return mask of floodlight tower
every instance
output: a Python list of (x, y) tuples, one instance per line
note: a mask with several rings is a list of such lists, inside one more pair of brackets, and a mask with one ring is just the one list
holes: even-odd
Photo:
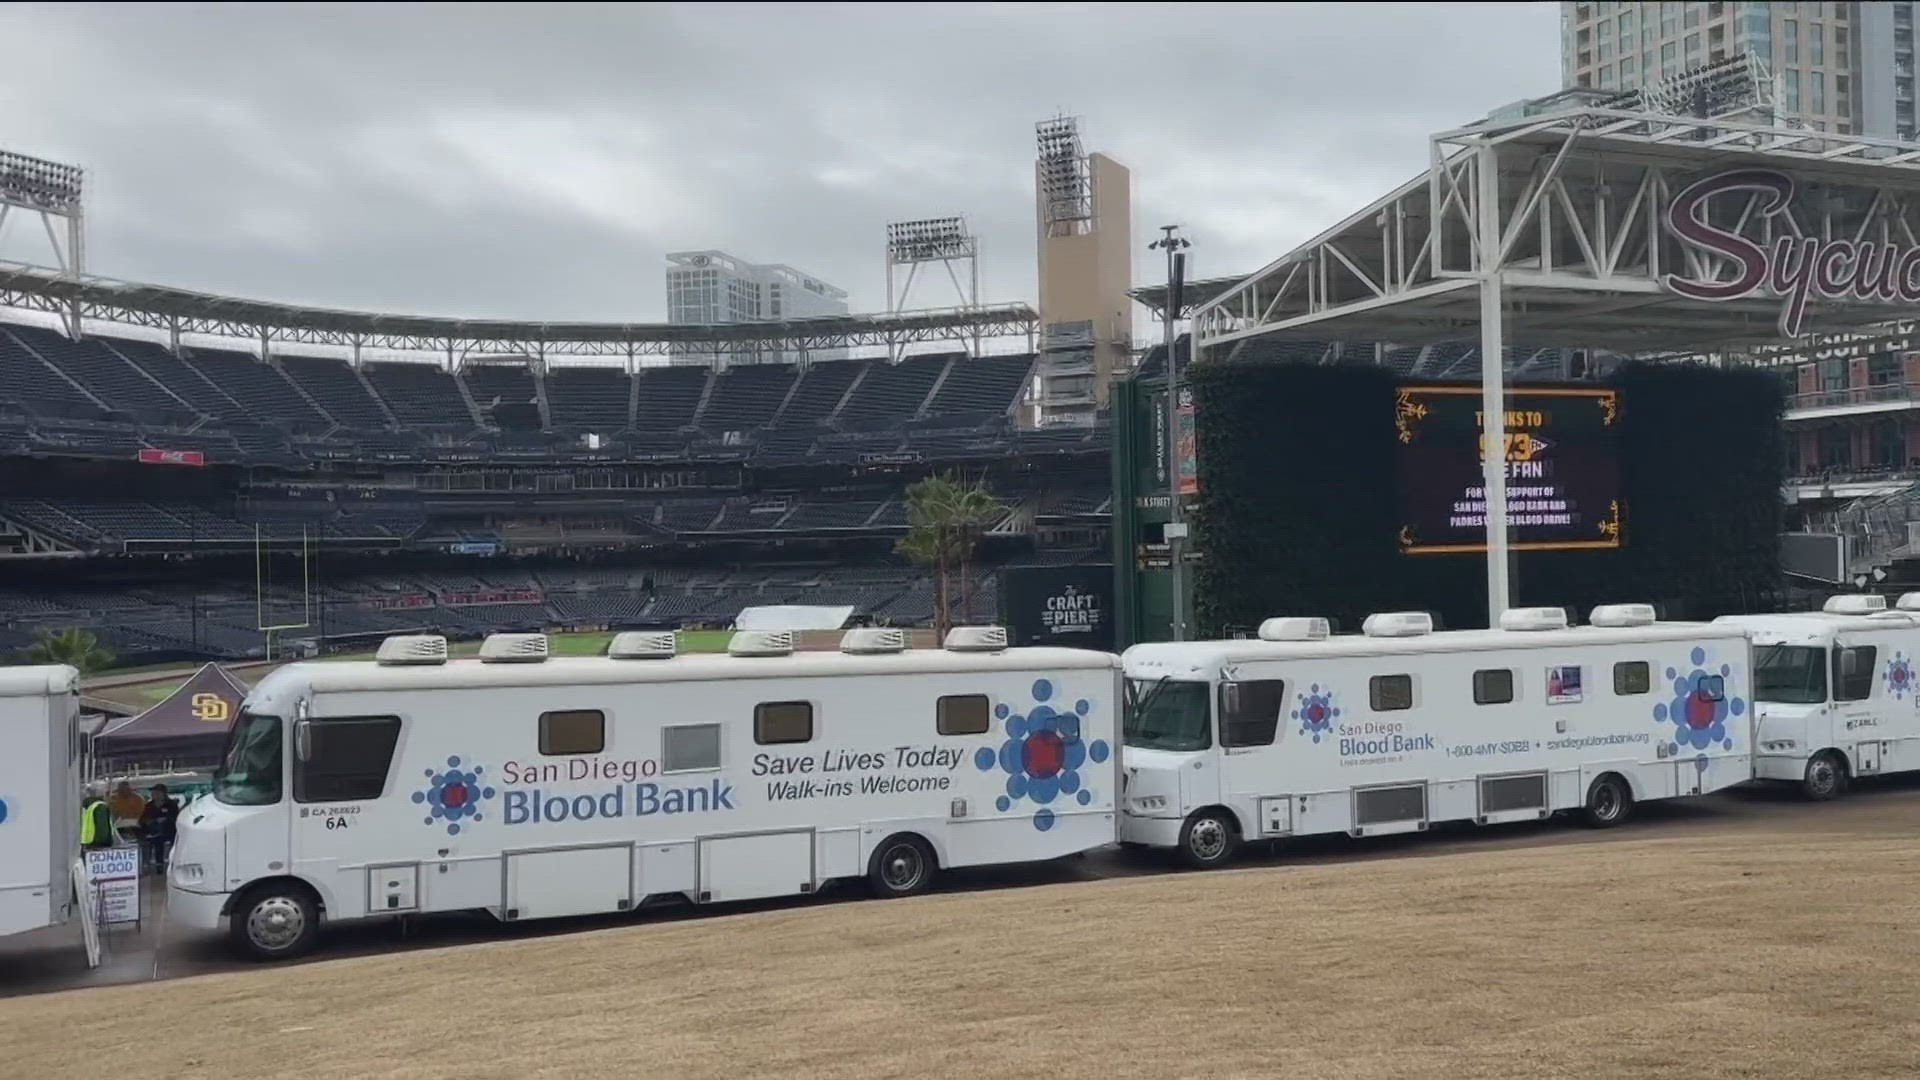
[[(887, 224), (886, 265), (888, 312), (895, 315), (904, 309), (920, 265), (938, 262), (946, 269), (962, 308), (972, 310), (979, 307), (978, 240), (961, 216), (950, 216), (897, 222)], [(906, 274), (897, 295), (895, 289), (896, 267), (906, 266)], [(963, 285), (954, 263), (964, 263), (968, 271), (967, 283)], [(980, 342), (977, 331), (973, 342), (974, 355), (980, 355)], [(899, 359), (895, 345), (892, 358)]]
[[(78, 166), (65, 164), (0, 149), (0, 244), (4, 244), (7, 224), (12, 216), (38, 215), (47, 237), (53, 260), (51, 264), (30, 257), (19, 260), (30, 265), (52, 266), (70, 278), (78, 278), (84, 270), (83, 170)], [(71, 302), (67, 316), (69, 334), (78, 337), (80, 330), (80, 306), (77, 298)], [(59, 219), (65, 228), (56, 229), (55, 219)]]
[(1107, 402), (1112, 380), (1131, 365), (1133, 304), (1128, 291), (1133, 287), (1130, 173), (1110, 156), (1085, 150), (1077, 117), (1062, 115), (1036, 123), (1035, 185), (1039, 308), (1043, 335), (1030, 398), (1032, 423), (1038, 426), (1093, 426)]
[(1089, 159), (1081, 141), (1076, 117), (1061, 116), (1036, 124), (1038, 182), (1045, 236), (1053, 237), (1081, 235), (1091, 230), (1093, 219), (1093, 187)]

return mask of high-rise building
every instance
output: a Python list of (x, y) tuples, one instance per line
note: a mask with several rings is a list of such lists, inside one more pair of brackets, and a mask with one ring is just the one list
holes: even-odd
[(1037, 204), (1039, 309), (1043, 336), (1034, 379), (1032, 421), (1040, 426), (1093, 425), (1098, 410), (1106, 405), (1112, 378), (1128, 369), (1131, 360), (1132, 254), (1130, 172), (1104, 154), (1088, 154), (1082, 146), (1076, 118), (1062, 117), (1037, 124), (1036, 199)]
[(1699, 67), (1747, 54), (1759, 60), (1772, 85), (1776, 115), (1819, 131), (1907, 139), (1915, 138), (1914, 29), (1917, 2), (1562, 2), (1563, 81), (1566, 86), (1625, 91)]
[[(666, 276), (669, 323), (706, 325), (760, 321), (776, 321), (848, 314), (847, 293), (811, 275), (782, 264), (754, 264), (717, 250), (668, 253)], [(722, 359), (731, 362), (767, 362), (799, 359), (796, 355), (776, 352), (760, 354), (723, 354)], [(674, 352), (674, 359), (712, 360), (712, 353)], [(845, 351), (810, 356), (814, 360), (841, 358)]]

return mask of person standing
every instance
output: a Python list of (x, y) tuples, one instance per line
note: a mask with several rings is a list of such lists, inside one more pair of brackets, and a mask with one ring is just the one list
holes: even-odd
[(100, 784), (89, 785), (82, 802), (81, 815), (81, 846), (88, 849), (102, 849), (114, 846), (115, 838), (110, 809)]
[(117, 821), (134, 821), (140, 818), (146, 805), (128, 781), (122, 780), (117, 784), (108, 802), (113, 818)]
[(176, 836), (179, 806), (172, 801), (165, 784), (156, 784), (151, 790), (149, 800), (145, 805), (139, 819), (146, 864), (151, 870), (162, 871), (166, 868), (168, 854)]

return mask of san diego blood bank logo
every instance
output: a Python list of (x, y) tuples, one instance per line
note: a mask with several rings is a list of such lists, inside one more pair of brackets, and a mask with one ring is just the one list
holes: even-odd
[(1885, 677), (1886, 688), (1890, 696), (1897, 700), (1902, 700), (1914, 691), (1914, 676), (1910, 658), (1906, 658), (1902, 652), (1896, 651), (1889, 662)]
[[(1789, 214), (1795, 192), (1795, 180), (1790, 175), (1771, 169), (1738, 169), (1710, 175), (1686, 187), (1671, 200), (1662, 219), (1666, 230), (1684, 243), (1718, 257), (1706, 266), (1732, 264), (1731, 276), (1710, 269), (1704, 278), (1677, 272), (1662, 275), (1661, 284), (1670, 291), (1695, 301), (1722, 302), (1744, 299), (1763, 290), (1784, 300), (1778, 323), (1784, 337), (1801, 335), (1809, 300), (1920, 304), (1920, 246), (1840, 236), (1831, 238), (1789, 227), (1777, 227), (1771, 249), (1721, 224), (1740, 219), (1752, 231), (1765, 219)], [(1725, 195), (1746, 196), (1746, 200), (1728, 202), (1717, 223), (1710, 212), (1716, 198)]]
[[(1652, 712), (1655, 723), (1672, 725), (1673, 730), (1667, 748), (1669, 754), (1676, 755), (1690, 748), (1696, 751), (1733, 750), (1735, 731), (1728, 721), (1745, 715), (1747, 706), (1743, 699), (1728, 694), (1727, 681), (1733, 675), (1730, 663), (1711, 664), (1707, 650), (1696, 646), (1689, 655), (1690, 666), (1667, 667), (1665, 674), (1671, 685), (1673, 699), (1654, 705)], [(1703, 771), (1707, 766), (1705, 753), (1696, 756), (1696, 767)]]
[(494, 799), (496, 790), (483, 782), (484, 766), (463, 767), (461, 757), (448, 757), (446, 771), (430, 769), (424, 771), (429, 786), (412, 794), (412, 802), (427, 808), (426, 825), (445, 823), (448, 835), (459, 835), (464, 820), (482, 821), (481, 807), (482, 801)]

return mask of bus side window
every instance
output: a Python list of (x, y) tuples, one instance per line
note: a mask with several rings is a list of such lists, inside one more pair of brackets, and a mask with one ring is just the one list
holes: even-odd
[(1649, 663), (1645, 661), (1621, 661), (1614, 664), (1613, 671), (1614, 694), (1621, 696), (1644, 694), (1651, 691), (1651, 671)]
[(770, 745), (809, 742), (813, 737), (813, 708), (810, 702), (802, 701), (757, 703), (754, 714), (755, 742), (761, 745)]
[(1405, 674), (1373, 676), (1370, 681), (1370, 705), (1373, 711), (1397, 711), (1411, 709), (1414, 703), (1413, 683), (1411, 675)]
[(1510, 669), (1482, 669), (1474, 672), (1472, 680), (1474, 702), (1479, 705), (1505, 704), (1514, 701), (1514, 672)]
[(1834, 650), (1834, 697), (1836, 701), (1851, 701), (1864, 700), (1870, 697), (1874, 681), (1875, 664), (1877, 649), (1873, 646), (1855, 646)]
[(311, 803), (378, 799), (384, 790), (401, 727), (399, 717), (318, 718), (304, 721), (309, 731), (306, 755), (297, 757), (292, 775), (295, 802)]
[(563, 710), (540, 713), (538, 724), (538, 746), (540, 754), (551, 756), (597, 754), (603, 752), (605, 745), (605, 718), (601, 710)]
[(938, 734), (948, 736), (984, 734), (989, 731), (991, 724), (991, 706), (987, 695), (946, 695), (937, 700), (936, 725)]
[(1275, 740), (1279, 717), (1285, 701), (1285, 681), (1276, 679), (1227, 682), (1220, 686), (1221, 745), (1228, 748), (1272, 745)]
[(669, 773), (718, 769), (721, 765), (721, 725), (712, 723), (665, 726), (661, 730), (662, 743), (661, 772)]

